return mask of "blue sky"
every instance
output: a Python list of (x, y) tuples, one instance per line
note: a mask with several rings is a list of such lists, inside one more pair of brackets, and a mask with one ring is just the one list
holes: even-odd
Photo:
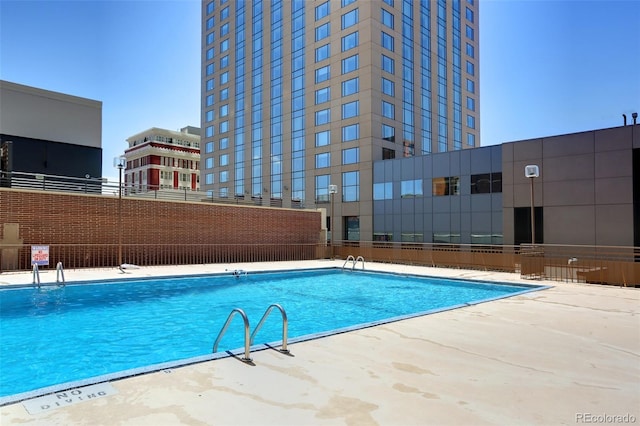
[[(0, 79), (102, 101), (103, 105), (103, 176), (117, 176), (111, 162), (127, 148), (126, 138), (151, 127), (175, 129), (188, 125), (200, 126), (200, 2), (196, 0), (84, 0), (62, 1), (0, 0)], [(480, 0), (480, 106), (481, 144), (485, 145), (622, 125), (622, 113), (640, 112), (640, 0)]]

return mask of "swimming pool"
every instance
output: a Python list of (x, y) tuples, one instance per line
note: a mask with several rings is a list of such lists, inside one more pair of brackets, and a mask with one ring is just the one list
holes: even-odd
[[(364, 271), (331, 269), (253, 273), (236, 277), (231, 274), (70, 284), (64, 287), (27, 287), (0, 289), (0, 402), (19, 400), (22, 394), (33, 396), (73, 387), (70, 383), (106, 380), (214, 358), (211, 354), (213, 342), (231, 311), (239, 307), (246, 312), (253, 329), (269, 305), (277, 302), (286, 310), (289, 322), (289, 340), (293, 342), (424, 314), (536, 290), (542, 287), (497, 284)], [(282, 338), (282, 319), (274, 311), (256, 337), (255, 343), (279, 344)], [(218, 352), (244, 347), (244, 331), (240, 320), (235, 318), (220, 342)]]

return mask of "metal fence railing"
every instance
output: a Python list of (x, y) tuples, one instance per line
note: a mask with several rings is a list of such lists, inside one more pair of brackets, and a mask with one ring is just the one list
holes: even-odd
[(335, 241), (331, 249), (334, 256), (346, 259), (349, 255), (362, 256), (368, 261), (422, 265), (427, 266), (485, 270), (518, 273), (525, 279), (543, 279), (565, 282), (576, 282), (633, 286), (640, 286), (640, 247), (537, 245), (524, 245), (518, 246), (500, 245), (446, 244), (413, 243)]
[[(342, 241), (328, 245), (324, 243), (310, 244), (94, 244), (53, 244), (49, 246), (50, 266), (62, 261), (65, 268), (83, 268), (116, 267), (120, 257), (122, 262), (142, 266), (279, 261), (336, 258), (345, 259), (350, 255), (356, 257), (361, 256), (368, 262), (378, 262), (518, 273), (524, 279), (543, 279), (555, 281), (634, 286), (640, 286), (640, 247), (533, 245), (512, 246), (508, 245), (482, 245)], [(5, 265), (3, 270), (31, 270), (31, 247), (25, 244), (12, 245), (0, 243), (0, 265)]]
[[(65, 269), (113, 267), (119, 266), (118, 260), (121, 255), (122, 263), (145, 266), (258, 262), (305, 260), (324, 258), (326, 253), (326, 244), (179, 244), (50, 244), (48, 248), (49, 256), (49, 267), (53, 269), (58, 262), (62, 262)], [(6, 245), (0, 244), (0, 265), (12, 265), (5, 270), (31, 270), (31, 245)]]
[(314, 209), (318, 207), (326, 207), (328, 203), (278, 197), (244, 195), (226, 196), (209, 191), (197, 191), (190, 188), (167, 188), (150, 185), (136, 184), (129, 184), (109, 181), (105, 178), (81, 177), (75, 177), (19, 172), (0, 172), (0, 187), (45, 191), (80, 193), (109, 196), (120, 196), (130, 198), (216, 203), (276, 207), (282, 207), (298, 209)]

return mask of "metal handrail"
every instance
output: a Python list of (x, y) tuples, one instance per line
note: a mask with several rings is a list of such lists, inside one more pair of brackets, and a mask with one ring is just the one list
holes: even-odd
[(33, 280), (33, 284), (36, 284), (36, 282), (39, 289), (41, 284), (40, 280), (38, 264), (36, 263), (34, 263), (32, 269)]
[(283, 324), (282, 329), (282, 347), (279, 351), (283, 353), (289, 353), (289, 350), (287, 348), (287, 339), (288, 321), (286, 313), (284, 309), (278, 304), (273, 304), (268, 307), (263, 316), (251, 335), (250, 340), (251, 344), (253, 344), (255, 336), (262, 326), (268, 316), (273, 309), (276, 308), (280, 310), (282, 317)]
[(350, 260), (352, 263), (352, 267), (350, 268), (354, 271), (358, 261), (362, 261), (362, 268), (364, 271), (364, 266), (365, 261), (363, 256), (359, 256), (356, 258), (352, 255), (348, 255), (342, 267), (343, 270), (347, 264)]
[(355, 259), (353, 255), (348, 255), (348, 256), (343, 264), (342, 269), (344, 269), (346, 265), (349, 261), (355, 262)]
[[(65, 281), (63, 265), (62, 262), (58, 262), (56, 266), (56, 282), (58, 283), (62, 282), (62, 286), (66, 285), (65, 284)], [(60, 278), (61, 276), (62, 280), (60, 282)]]
[(236, 313), (241, 315), (244, 323), (244, 352), (245, 356), (241, 360), (245, 362), (251, 362), (250, 353), (250, 342), (249, 333), (250, 329), (249, 322), (247, 316), (243, 310), (238, 308), (234, 308), (229, 315), (223, 327), (219, 333), (214, 343), (212, 351), (214, 354), (217, 350), (218, 345), (222, 337), (226, 331), (233, 317)]

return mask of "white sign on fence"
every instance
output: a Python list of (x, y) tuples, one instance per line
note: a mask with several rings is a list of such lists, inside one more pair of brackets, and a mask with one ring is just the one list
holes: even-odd
[(38, 266), (49, 265), (49, 245), (41, 245), (39, 246), (31, 246), (31, 265), (37, 264)]

